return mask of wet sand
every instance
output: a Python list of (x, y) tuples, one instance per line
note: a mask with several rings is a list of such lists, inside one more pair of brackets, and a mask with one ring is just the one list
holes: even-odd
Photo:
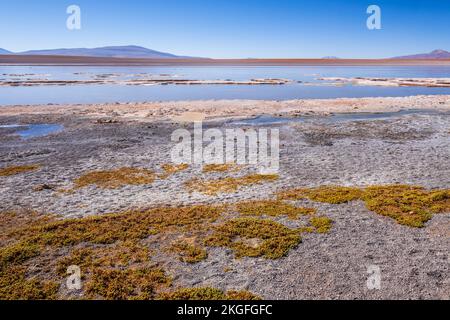
[(146, 122), (151, 121), (168, 121), (187, 112), (196, 112), (203, 113), (207, 119), (230, 118), (242, 118), (260, 115), (296, 116), (313, 115), (324, 115), (332, 113), (367, 112), (395, 112), (410, 109), (421, 109), (446, 111), (450, 110), (450, 96), (444, 95), (436, 95), (432, 96), (421, 96), (386, 98), (354, 98), (297, 100), (285, 101), (243, 100), (223, 100), (189, 101), (158, 102), (136, 103), (93, 104), (89, 105), (74, 104), (70, 105), (54, 105), (8, 106), (0, 107), (0, 117), (35, 115), (50, 115), (54, 117), (64, 117), (68, 115), (72, 116), (96, 119), (109, 118)]
[[(125, 104), (0, 107), (0, 124), (43, 123), (64, 125), (64, 130), (44, 137), (24, 140), (14, 135), (14, 129), (0, 129), (0, 166), (40, 164), (39, 170), (9, 177), (0, 177), (0, 210), (5, 212), (26, 209), (68, 217), (80, 217), (170, 204), (175, 205), (233, 203), (243, 200), (272, 198), (275, 192), (295, 187), (313, 187), (323, 185), (361, 186), (395, 184), (421, 185), (428, 189), (450, 189), (450, 96), (418, 96), (416, 97), (284, 101), (207, 101)], [(235, 259), (229, 249), (209, 247), (207, 259), (193, 265), (183, 263), (174, 257), (161, 252), (151, 257), (173, 276), (176, 286), (210, 286), (222, 289), (247, 289), (267, 299), (450, 299), (450, 214), (438, 214), (421, 229), (402, 226), (391, 219), (369, 211), (361, 201), (334, 205), (301, 200), (295, 204), (312, 206), (335, 222), (329, 234), (305, 234), (301, 244), (284, 258), (277, 260), (254, 258)], [(57, 191), (72, 188), (74, 180), (85, 172), (126, 167), (143, 167), (162, 174), (161, 166), (170, 162), (171, 133), (181, 127), (192, 128), (170, 120), (186, 112), (201, 112), (208, 116), (205, 128), (232, 129), (229, 120), (268, 114), (276, 116), (309, 117), (307, 121), (270, 125), (280, 130), (280, 179), (273, 182), (244, 187), (233, 193), (221, 193), (214, 196), (190, 192), (182, 184), (193, 178), (207, 179), (256, 173), (255, 167), (247, 166), (238, 172), (204, 173), (200, 167), (192, 166), (165, 179), (156, 179), (153, 184), (106, 190), (90, 186), (70, 193)], [(329, 123), (320, 118), (331, 113), (400, 111), (408, 109), (443, 111), (435, 113), (408, 114), (383, 120), (364, 120)], [(381, 290), (367, 290), (368, 265), (378, 265), (382, 270)], [(284, 218), (276, 219), (287, 225), (293, 223)], [(42, 185), (52, 186), (48, 189), (35, 188)]]

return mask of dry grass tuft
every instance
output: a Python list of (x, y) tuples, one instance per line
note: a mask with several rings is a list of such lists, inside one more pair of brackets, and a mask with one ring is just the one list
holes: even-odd
[(11, 176), (16, 175), (22, 173), (28, 172), (35, 171), (41, 168), (41, 166), (39, 165), (24, 165), (22, 166), (14, 166), (3, 168), (0, 169), (0, 176)]
[(124, 167), (119, 169), (106, 171), (98, 171), (86, 173), (74, 181), (75, 185), (75, 189), (83, 188), (91, 185), (95, 185), (100, 188), (107, 189), (114, 189), (129, 185), (141, 185), (154, 183), (155, 175), (153, 171), (147, 169), (135, 168), (128, 168)]
[(275, 181), (279, 178), (278, 175), (269, 175), (253, 174), (242, 177), (235, 178), (233, 177), (229, 177), (213, 180), (204, 180), (194, 179), (189, 181), (185, 184), (188, 189), (192, 191), (196, 191), (211, 196), (216, 195), (219, 193), (232, 193), (237, 191), (239, 187), (252, 185)]

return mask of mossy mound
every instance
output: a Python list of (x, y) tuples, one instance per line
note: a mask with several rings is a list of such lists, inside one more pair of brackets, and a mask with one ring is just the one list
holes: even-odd
[(162, 179), (166, 179), (172, 175), (179, 172), (186, 170), (190, 167), (189, 166), (188, 164), (181, 164), (177, 165), (169, 164), (165, 164), (161, 166), (161, 167), (164, 172), (164, 173), (159, 176)]
[(296, 207), (290, 204), (275, 200), (261, 200), (259, 201), (253, 201), (241, 202), (236, 205), (238, 211), (241, 215), (248, 216), (262, 216), (266, 215), (271, 217), (286, 216), (293, 220), (298, 218), (303, 215), (313, 215), (316, 213), (316, 209), (312, 208)]
[(257, 300), (262, 300), (259, 296), (247, 291), (232, 291), (224, 292), (218, 289), (214, 288), (206, 287), (201, 288), (182, 288), (172, 292), (166, 293), (160, 295), (159, 299), (164, 300), (183, 300), (187, 301), (198, 300), (242, 300), (246, 301)]
[(212, 180), (204, 180), (194, 179), (189, 181), (184, 185), (191, 191), (196, 191), (211, 196), (216, 195), (219, 193), (232, 193), (237, 191), (240, 187), (253, 185), (257, 184), (261, 184), (267, 182), (272, 182), (278, 179), (278, 175), (269, 175), (254, 174), (241, 177), (229, 177)]
[(314, 232), (316, 232), (322, 234), (327, 233), (331, 230), (333, 222), (330, 218), (321, 216), (315, 216), (310, 218), (310, 225), (314, 228)]
[(114, 170), (109, 170), (89, 172), (74, 180), (75, 189), (78, 189), (93, 185), (105, 189), (116, 189), (128, 185), (141, 185), (154, 183), (155, 175), (153, 171), (146, 169), (125, 167)]
[(346, 203), (350, 201), (361, 199), (363, 192), (362, 190), (358, 188), (335, 186), (322, 186), (317, 188), (303, 188), (285, 191), (278, 193), (278, 198), (281, 200), (294, 200), (309, 199), (313, 201), (328, 203), (333, 204), (339, 204)]
[(399, 224), (414, 227), (424, 227), (425, 223), (431, 219), (433, 214), (446, 212), (450, 212), (450, 190), (442, 190), (428, 191), (421, 187), (416, 186), (398, 185), (392, 185), (390, 186), (373, 186), (365, 189), (363, 198), (368, 209), (382, 215), (395, 219)]
[(101, 298), (109, 300), (148, 300), (156, 298), (156, 292), (159, 288), (169, 286), (172, 280), (167, 277), (165, 273), (162, 269), (156, 268), (126, 269), (127, 270), (107, 269), (103, 269), (97, 268), (93, 270), (92, 277), (86, 284), (86, 292), (88, 297), (94, 299)]
[(196, 263), (206, 259), (208, 256), (206, 250), (198, 246), (189, 243), (185, 241), (176, 241), (171, 245), (170, 251), (175, 252), (179, 255), (180, 261), (188, 263)]
[(234, 252), (236, 257), (240, 258), (245, 256), (250, 257), (258, 257), (262, 256), (268, 259), (277, 259), (283, 257), (292, 249), (298, 246), (301, 241), (300, 233), (274, 221), (251, 218), (237, 218), (228, 221), (217, 227), (213, 235), (212, 235), (205, 240), (205, 244), (209, 246), (224, 247), (231, 248)]
[(11, 176), (27, 172), (35, 171), (39, 169), (42, 166), (38, 165), (25, 165), (21, 166), (12, 166), (0, 169), (0, 176)]
[[(168, 286), (170, 282), (163, 270), (151, 264), (149, 248), (141, 242), (153, 235), (201, 230), (219, 217), (224, 208), (209, 206), (192, 206), (190, 207), (166, 207), (86, 218), (62, 220), (50, 217), (42, 218), (38, 216), (33, 219), (22, 218), (18, 215), (8, 215), (4, 220), (10, 226), (0, 238), (0, 282), (8, 288), (17, 288), (17, 294), (23, 299), (36, 297), (46, 299), (55, 298), (50, 293), (46, 282), (37, 278), (28, 278), (26, 274), (26, 265), (40, 259), (47, 254), (59, 256), (61, 250), (72, 252), (55, 263), (55, 269), (52, 278), (61, 283), (66, 276), (67, 266), (76, 265), (82, 269), (83, 276), (87, 281), (83, 292), (87, 298), (118, 299), (152, 299), (161, 286)], [(10, 273), (19, 267), (24, 269), (23, 275), (18, 278)], [(7, 291), (0, 290), (0, 299), (8, 299), (12, 295)], [(39, 291), (29, 293), (29, 283), (35, 284)], [(14, 217), (19, 223), (17, 229), (11, 227)]]
[(313, 201), (335, 204), (345, 203), (356, 200), (363, 200), (369, 210), (376, 212), (378, 214), (392, 218), (402, 225), (413, 227), (424, 227), (426, 222), (430, 220), (434, 214), (446, 212), (450, 212), (450, 190), (426, 190), (422, 187), (418, 186), (402, 185), (386, 185), (384, 186), (372, 186), (365, 188), (355, 188), (332, 186), (326, 186), (309, 189), (305, 188), (286, 191), (278, 193), (278, 199), (290, 200), (309, 199)]
[(57, 299), (57, 296), (60, 285), (58, 283), (51, 281), (40, 280), (36, 278), (28, 278), (26, 274), (26, 268), (18, 266), (13, 266), (0, 270), (0, 300), (53, 300)]
[(223, 210), (219, 207), (209, 206), (192, 206), (190, 207), (164, 207), (141, 211), (131, 211), (118, 214), (111, 214), (100, 216), (79, 219), (59, 220), (39, 225), (32, 225), (26, 228), (15, 231), (16, 237), (20, 237), (30, 243), (43, 245), (62, 246), (75, 245), (84, 242), (95, 244), (110, 244), (119, 241), (134, 241), (144, 239), (149, 236), (171, 228), (182, 228), (189, 229), (207, 222), (215, 221)]
[(227, 172), (232, 171), (234, 172), (239, 171), (239, 170), (241, 167), (235, 164), (208, 164), (203, 166), (203, 171), (204, 173), (215, 172)]

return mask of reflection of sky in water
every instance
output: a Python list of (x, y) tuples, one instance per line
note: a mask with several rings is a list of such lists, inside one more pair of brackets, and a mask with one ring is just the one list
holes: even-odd
[(26, 139), (45, 136), (62, 130), (64, 126), (55, 124), (44, 124), (22, 125), (17, 125), (0, 125), (0, 128), (17, 129), (14, 134), (18, 135), (24, 139)]
[[(286, 85), (266, 85), (244, 86), (240, 85), (152, 86), (98, 85), (19, 87), (0, 87), (0, 105), (23, 104), (70, 103), (130, 102), (181, 100), (236, 99), (255, 99), (282, 100), (316, 98), (406, 96), (411, 95), (450, 94), (450, 88), (402, 87), (371, 87), (346, 85), (341, 87), (329, 86), (306, 86), (295, 83)], [(331, 66), (247, 67), (108, 67), (69, 66), (65, 67), (39, 66), (1, 66), (0, 77), (10, 79), (20, 74), (24, 75), (20, 79), (34, 78), (54, 80), (85, 80), (94, 79), (101, 74), (110, 80), (133, 79), (168, 78), (203, 80), (230, 80), (242, 81), (257, 78), (279, 78), (316, 83), (318, 77), (398, 77), (402, 78), (415, 77), (443, 78), (450, 77), (450, 66), (353, 66), (349, 67)]]

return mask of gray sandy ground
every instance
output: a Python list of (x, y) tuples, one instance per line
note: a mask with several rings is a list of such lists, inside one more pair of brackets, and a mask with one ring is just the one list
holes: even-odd
[[(168, 204), (182, 204), (234, 202), (245, 199), (265, 199), (275, 192), (286, 188), (302, 186), (309, 187), (331, 184), (353, 186), (400, 183), (421, 185), (427, 188), (450, 188), (450, 118), (448, 114), (419, 114), (381, 120), (329, 123), (319, 119), (311, 119), (306, 122), (276, 125), (280, 130), (281, 160), (279, 181), (243, 188), (232, 194), (222, 194), (213, 197), (187, 192), (182, 183), (194, 177), (212, 178), (224, 176), (218, 173), (203, 174), (200, 168), (192, 167), (165, 180), (157, 179), (153, 184), (144, 186), (129, 186), (115, 190), (105, 190), (90, 186), (68, 194), (57, 190), (71, 188), (73, 179), (88, 171), (131, 166), (149, 168), (161, 173), (160, 165), (170, 163), (171, 133), (181, 125), (167, 122), (138, 122), (122, 120), (118, 123), (100, 124), (88, 117), (45, 114), (0, 117), (0, 124), (23, 123), (59, 123), (65, 125), (65, 131), (45, 137), (23, 140), (13, 135), (13, 129), (0, 129), (0, 167), (25, 164), (42, 164), (42, 170), (9, 177), (0, 177), (0, 211), (28, 208), (41, 212), (57, 214), (66, 217), (77, 217)], [(236, 260), (228, 249), (210, 248), (208, 259), (195, 265), (188, 265), (162, 253), (155, 257), (174, 277), (176, 286), (212, 286), (224, 289), (247, 289), (268, 299), (412, 299), (425, 298), (450, 299), (450, 214), (438, 214), (421, 230), (398, 225), (392, 220), (368, 211), (362, 202), (356, 201), (348, 204), (336, 205), (302, 202), (297, 203), (315, 207), (334, 221), (332, 232), (324, 235), (312, 234), (303, 236), (303, 242), (285, 258), (274, 261), (262, 259), (247, 258)], [(367, 267), (377, 265), (381, 271), (381, 290), (368, 290), (366, 283), (369, 276)], [(231, 124), (220, 122), (210, 122), (207, 127), (229, 128)], [(54, 190), (34, 191), (35, 187), (44, 184), (52, 186)], [(256, 171), (247, 166), (243, 171), (231, 174), (237, 176)], [(296, 223), (281, 219), (287, 225)]]

